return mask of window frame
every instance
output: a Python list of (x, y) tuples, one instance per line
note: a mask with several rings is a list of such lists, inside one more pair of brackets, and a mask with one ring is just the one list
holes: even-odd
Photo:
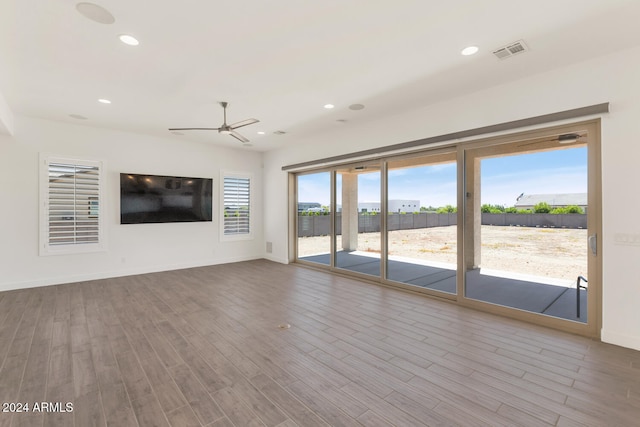
[[(60, 255), (97, 252), (106, 251), (105, 224), (105, 162), (98, 160), (89, 160), (70, 157), (57, 156), (41, 152), (39, 162), (40, 166), (39, 171), (40, 186), (39, 205), (39, 256)], [(50, 198), (49, 185), (49, 168), (51, 164), (57, 164), (73, 166), (98, 167), (98, 173), (97, 210), (95, 205), (96, 201), (94, 196), (89, 197), (88, 211), (90, 216), (97, 213), (98, 242), (83, 243), (79, 242), (51, 244), (49, 240), (49, 228), (50, 224), (49, 213)]]
[[(253, 174), (248, 172), (228, 171), (221, 171), (220, 176), (220, 241), (227, 241), (250, 240), (254, 239), (254, 193), (254, 179)], [(225, 179), (234, 178), (245, 179), (249, 181), (249, 198), (248, 202), (249, 224), (249, 231), (246, 233), (236, 233), (226, 234), (225, 223)]]

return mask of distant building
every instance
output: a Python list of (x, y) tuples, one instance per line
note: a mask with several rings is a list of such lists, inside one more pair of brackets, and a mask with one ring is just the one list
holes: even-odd
[(380, 213), (381, 209), (381, 204), (378, 202), (361, 202), (359, 203), (358, 204), (358, 211), (361, 212), (366, 212), (368, 213), (373, 212)]
[(315, 212), (319, 207), (321, 209), (322, 207), (320, 203), (314, 202), (299, 202), (298, 205), (298, 212), (303, 212), (311, 210), (309, 209), (314, 209)]
[[(420, 211), (420, 200), (394, 200), (388, 200), (388, 212), (400, 213), (402, 212), (407, 213), (411, 213)], [(380, 213), (381, 208), (381, 204), (378, 202), (363, 202), (358, 204), (358, 212), (373, 212)]]
[(388, 212), (401, 213), (399, 212), (411, 213), (420, 211), (420, 200), (388, 200)]
[[(400, 213), (400, 212), (411, 213), (420, 211), (420, 200), (389, 200), (388, 207), (389, 212)], [(319, 212), (324, 211), (321, 204), (316, 202), (298, 202), (298, 212)], [(381, 206), (380, 202), (360, 202), (358, 205), (358, 211), (370, 213), (370, 212), (381, 213)], [(342, 206), (338, 205), (336, 211), (341, 212), (342, 210)]]
[(587, 193), (567, 193), (565, 194), (530, 194), (532, 195), (523, 194), (518, 198), (515, 207), (519, 209), (533, 209), (538, 203), (545, 202), (552, 208), (557, 208), (569, 206), (580, 206), (586, 214), (587, 211), (588, 203)]

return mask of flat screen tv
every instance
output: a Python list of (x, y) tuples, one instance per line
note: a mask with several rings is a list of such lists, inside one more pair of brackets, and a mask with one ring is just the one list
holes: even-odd
[(121, 224), (212, 221), (212, 179), (206, 178), (198, 178), (120, 173), (120, 198)]

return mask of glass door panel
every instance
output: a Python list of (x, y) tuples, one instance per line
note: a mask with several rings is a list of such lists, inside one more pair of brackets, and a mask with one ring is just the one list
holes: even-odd
[(452, 294), (456, 294), (457, 248), (457, 173), (455, 152), (450, 154), (394, 161), (388, 163), (387, 266), (387, 279), (423, 288)]
[(297, 176), (297, 259), (304, 261), (330, 265), (331, 239), (331, 223), (330, 218), (331, 208), (330, 204), (331, 194), (330, 172), (321, 172)]
[(359, 273), (380, 277), (381, 235), (380, 229), (381, 209), (380, 195), (381, 187), (381, 174), (379, 165), (373, 164), (338, 169), (336, 175), (336, 242), (335, 267)]
[(588, 318), (587, 307), (587, 293), (579, 277), (588, 278), (588, 247), (588, 149), (584, 140), (567, 145), (547, 140), (538, 143), (526, 142), (476, 151), (467, 158), (467, 190), (465, 266), (465, 297), (535, 313), (586, 323)]

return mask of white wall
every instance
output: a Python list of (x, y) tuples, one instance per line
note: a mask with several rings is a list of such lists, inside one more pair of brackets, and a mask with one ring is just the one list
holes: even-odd
[[(254, 222), (255, 239), (245, 241), (219, 242), (219, 189), (220, 171), (244, 171), (252, 173), (257, 182), (253, 216), (258, 219), (262, 217), (262, 191), (260, 183), (262, 176), (262, 154), (241, 149), (235, 150), (188, 142), (178, 138), (161, 138), (16, 116), (14, 137), (0, 134), (0, 246), (0, 291), (11, 289), (214, 264), (261, 258), (264, 252), (264, 245), (261, 219)], [(70, 255), (38, 256), (39, 206), (39, 156), (41, 152), (67, 157), (104, 161), (106, 177), (106, 228), (107, 252)], [(120, 172), (214, 178), (214, 195), (213, 222), (119, 225), (119, 176)]]
[(640, 48), (635, 48), (531, 77), (434, 105), (428, 105), (418, 110), (399, 112), (376, 122), (358, 124), (354, 122), (340, 127), (339, 131), (329, 132), (298, 141), (290, 148), (266, 153), (264, 175), (265, 201), (265, 240), (273, 242), (273, 254), (268, 258), (287, 263), (287, 222), (282, 213), (287, 207), (287, 174), (281, 170), (282, 166), (366, 149), (398, 143), (606, 102), (610, 102), (610, 113), (602, 116), (602, 139), (603, 235), (600, 240), (603, 259), (603, 325), (601, 336), (604, 341), (640, 350), (640, 288), (637, 277), (637, 266), (640, 259), (640, 246), (619, 245), (613, 240), (616, 234), (640, 235), (640, 225), (637, 212), (640, 212), (640, 197), (636, 197), (634, 184), (638, 181), (640, 118)]

